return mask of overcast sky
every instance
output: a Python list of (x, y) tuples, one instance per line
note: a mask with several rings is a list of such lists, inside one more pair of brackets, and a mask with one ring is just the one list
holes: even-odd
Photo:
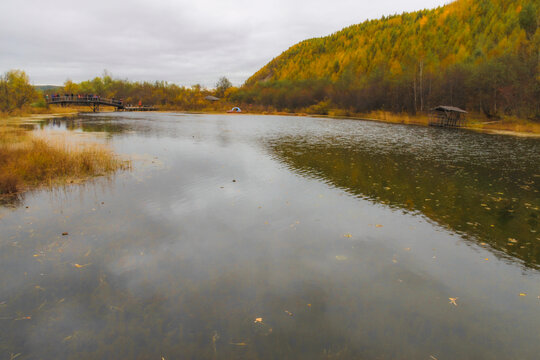
[(126, 0), (0, 0), (0, 73), (13, 69), (25, 70), (34, 84), (61, 84), (67, 79), (82, 81), (101, 75), (106, 68), (115, 77), (135, 81), (162, 80), (188, 86), (198, 83), (212, 88), (220, 76), (226, 76), (236, 85), (240, 85), (253, 73), (291, 46), (304, 39), (328, 35), (347, 26), (386, 15), (440, 6), (450, 0), (269, 0)]

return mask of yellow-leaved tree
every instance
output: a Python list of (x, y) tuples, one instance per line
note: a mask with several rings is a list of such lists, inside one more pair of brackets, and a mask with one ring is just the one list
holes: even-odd
[(29, 104), (37, 98), (37, 93), (33, 86), (30, 84), (29, 79), (25, 72), (20, 70), (10, 70), (3, 75), (0, 79), (0, 111), (3, 112), (10, 113), (17, 109), (20, 109)]

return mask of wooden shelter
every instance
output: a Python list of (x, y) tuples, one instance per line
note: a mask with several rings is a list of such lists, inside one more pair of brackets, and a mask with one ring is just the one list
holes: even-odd
[(433, 126), (448, 127), (459, 127), (463, 125), (465, 121), (465, 117), (466, 111), (457, 107), (449, 106), (438, 106), (431, 109), (429, 116), (429, 125)]

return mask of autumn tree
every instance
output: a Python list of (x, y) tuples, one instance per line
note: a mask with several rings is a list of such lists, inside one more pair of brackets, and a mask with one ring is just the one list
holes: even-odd
[(70, 94), (78, 94), (79, 92), (79, 86), (70, 79), (69, 79), (64, 82), (64, 92)]
[(538, 26), (537, 16), (537, 12), (532, 2), (526, 5), (522, 10), (519, 15), (519, 21), (520, 25), (525, 31), (529, 39), (534, 35), (536, 31)]
[(11, 112), (17, 109), (19, 109), (35, 100), (37, 96), (37, 93), (33, 86), (30, 84), (29, 79), (25, 72), (20, 70), (10, 70), (3, 75), (0, 79), (0, 111), (7, 112)]
[(227, 78), (223, 76), (218, 81), (215, 86), (216, 88), (216, 92), (215, 92), (217, 97), (223, 97), (228, 89), (232, 87), (232, 83)]

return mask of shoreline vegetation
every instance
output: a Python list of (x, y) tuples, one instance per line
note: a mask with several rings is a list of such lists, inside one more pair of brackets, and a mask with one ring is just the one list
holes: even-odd
[(0, 118), (0, 203), (11, 203), (23, 193), (37, 188), (52, 187), (84, 182), (94, 177), (110, 175), (119, 170), (128, 170), (131, 165), (129, 161), (122, 160), (104, 145), (88, 141), (66, 137), (57, 137), (45, 134), (38, 136), (28, 129), (20, 126), (23, 118), (11, 118)]
[[(429, 121), (428, 114), (419, 114), (413, 115), (406, 113), (402, 113), (398, 114), (386, 111), (374, 111), (367, 113), (352, 113), (344, 112), (338, 109), (334, 110), (330, 110), (326, 113), (304, 112), (289, 112), (251, 106), (247, 106), (245, 112), (240, 114), (299, 116), (373, 121), (388, 123), (425, 126), (429, 126)], [(540, 123), (526, 119), (522, 119), (512, 116), (507, 116), (496, 120), (490, 119), (481, 114), (468, 114), (465, 124), (460, 128), (488, 133), (521, 136), (540, 137)], [(14, 116), (10, 119), (25, 118), (35, 118), (51, 116), (66, 115), (74, 115), (91, 112), (88, 107), (64, 107), (51, 105), (43, 111), (37, 110), (26, 112), (22, 111)], [(157, 111), (164, 112), (177, 112), (196, 113), (219, 114), (226, 114), (234, 104), (230, 103), (223, 103), (218, 106), (214, 106), (211, 108), (204, 108), (196, 111), (179, 108), (169, 107), (161, 108)], [(114, 108), (104, 108), (104, 112), (114, 112)]]
[[(356, 113), (339, 109), (329, 109), (319, 112), (308, 109), (300, 109), (300, 111), (280, 110), (271, 107), (243, 104), (244, 114), (304, 116), (373, 121), (389, 123), (428, 126), (429, 120), (427, 113), (410, 114), (405, 112), (397, 113), (381, 110), (362, 113)], [(468, 113), (465, 124), (460, 128), (496, 134), (503, 134), (517, 136), (540, 136), (540, 122), (513, 116), (502, 116), (496, 119), (490, 118), (480, 113)], [(91, 112), (90, 108), (85, 106), (65, 107), (54, 105), (50, 105), (42, 107), (27, 106), (8, 115), (0, 113), (0, 120), (9, 118), (13, 119), (29, 117), (33, 118), (46, 116), (65, 115)], [(196, 109), (166, 105), (158, 107), (159, 111), (218, 114), (224, 114), (237, 104), (226, 100), (215, 103), (207, 104)], [(102, 107), (101, 112), (115, 112), (113, 107)]]

